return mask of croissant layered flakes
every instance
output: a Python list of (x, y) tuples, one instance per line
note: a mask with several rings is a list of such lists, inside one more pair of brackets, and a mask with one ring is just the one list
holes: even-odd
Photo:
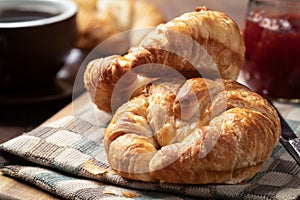
[(251, 178), (261, 169), (262, 165), (269, 157), (280, 136), (280, 121), (274, 108), (262, 97), (236, 81), (239, 71), (244, 59), (245, 48), (241, 34), (237, 25), (224, 13), (201, 7), (192, 12), (186, 13), (165, 24), (161, 24), (142, 41), (139, 46), (132, 48), (125, 56), (115, 55), (91, 61), (86, 70), (84, 79), (86, 88), (90, 94), (93, 101), (99, 109), (113, 113), (112, 120), (106, 129), (104, 142), (108, 160), (112, 169), (125, 178), (149, 182), (158, 181), (174, 183), (196, 184), (219, 183), (226, 183), (233, 184), (242, 182)]
[[(162, 64), (163, 66), (167, 66), (176, 70), (186, 78), (197, 77), (233, 79), (236, 80), (238, 76), (240, 68), (244, 60), (245, 46), (239, 28), (235, 22), (222, 12), (215, 11), (211, 11), (205, 8), (200, 8), (193, 12), (187, 13), (165, 24), (160, 25), (143, 40), (139, 46), (130, 50), (128, 54), (121, 56), (116, 55), (95, 60), (88, 65), (85, 75), (85, 85), (96, 105), (103, 111), (111, 112), (111, 97), (115, 86), (123, 75), (134, 68), (148, 64), (140, 73), (145, 76), (145, 74), (152, 77), (156, 75), (162, 75), (162, 71), (152, 69), (150, 63)], [(139, 81), (136, 77), (132, 76), (127, 82), (128, 87), (135, 87)]]
[(214, 81), (202, 78), (194, 78), (182, 83), (175, 82), (155, 82), (149, 85), (142, 94), (130, 100), (119, 108), (105, 131), (105, 145), (110, 165), (120, 175), (130, 179), (146, 181), (161, 181), (175, 183), (202, 184), (211, 183), (239, 183), (254, 176), (269, 157), (280, 136), (280, 122), (276, 112), (265, 99), (237, 82), (229, 80), (220, 80)]

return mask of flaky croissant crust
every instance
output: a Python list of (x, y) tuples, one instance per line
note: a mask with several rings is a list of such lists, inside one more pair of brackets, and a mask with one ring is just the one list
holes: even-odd
[(110, 165), (117, 173), (126, 178), (145, 181), (160, 181), (174, 183), (201, 184), (212, 183), (239, 183), (254, 176), (269, 157), (275, 145), (279, 141), (280, 129), (280, 123), (276, 112), (272, 106), (263, 98), (237, 82), (228, 80), (220, 80), (214, 81), (202, 78), (195, 78), (182, 82), (178, 81), (170, 82), (159, 81), (148, 85), (143, 94), (136, 97), (119, 107), (112, 120), (105, 131), (105, 145)]
[[(111, 113), (111, 97), (115, 86), (124, 74), (139, 66), (151, 63), (156, 63), (171, 67), (179, 72), (187, 78), (195, 77), (218, 78), (231, 79), (236, 80), (241, 66), (244, 60), (245, 47), (241, 33), (236, 23), (225, 14), (221, 12), (208, 10), (207, 8), (201, 7), (194, 12), (186, 13), (176, 18), (165, 24), (160, 25), (142, 41), (139, 46), (130, 50), (127, 55), (121, 56), (117, 55), (94, 60), (88, 64), (84, 77), (85, 87), (91, 95), (93, 101), (100, 109)], [(132, 76), (127, 85), (134, 86), (137, 82), (136, 77)], [(147, 76), (147, 72), (154, 72), (150, 64), (145, 70), (143, 75)], [(161, 73), (158, 69), (157, 74)]]

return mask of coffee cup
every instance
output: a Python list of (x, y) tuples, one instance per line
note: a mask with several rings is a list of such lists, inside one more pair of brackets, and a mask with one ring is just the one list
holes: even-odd
[(54, 83), (57, 72), (61, 69), (67, 57), (75, 44), (77, 31), (76, 26), (76, 20), (77, 6), (72, 1), (64, 0), (0, 0), (0, 89), (31, 88), (47, 85)]

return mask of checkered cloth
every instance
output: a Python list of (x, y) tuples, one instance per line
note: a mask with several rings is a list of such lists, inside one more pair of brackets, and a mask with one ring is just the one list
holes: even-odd
[[(97, 123), (93, 124), (93, 120), (88, 120), (91, 110), (87, 110), (77, 116), (72, 116), (66, 117), (47, 125), (38, 128), (30, 132), (15, 138), (1, 145), (1, 156), (0, 163), (4, 174), (29, 182), (44, 190), (48, 191), (66, 199), (120, 199), (128, 197), (139, 199), (191, 199), (195, 198), (226, 199), (281, 199), (283, 200), (300, 198), (300, 168), (280, 144), (276, 146), (271, 157), (263, 166), (260, 172), (254, 177), (246, 183), (237, 185), (182, 185), (162, 183), (150, 183), (128, 180), (123, 178), (111, 171), (107, 161), (103, 143), (103, 132), (108, 120), (102, 120), (101, 124)], [(300, 131), (300, 122), (290, 120), (289, 123), (299, 134)]]

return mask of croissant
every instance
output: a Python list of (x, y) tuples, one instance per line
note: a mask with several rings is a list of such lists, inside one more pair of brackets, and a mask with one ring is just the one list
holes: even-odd
[[(84, 50), (91, 50), (106, 39), (118, 33), (128, 30), (145, 27), (154, 27), (163, 22), (165, 22), (165, 18), (160, 10), (154, 5), (146, 1), (140, 0), (73, 0), (78, 6), (79, 10), (77, 18), (78, 32), (78, 38), (76, 44), (77, 47)], [(138, 45), (140, 41), (146, 34), (134, 34), (137, 32), (131, 32), (129, 38), (123, 38), (131, 40), (129, 45)], [(118, 39), (122, 41), (122, 38)]]
[(158, 80), (147, 85), (142, 94), (133, 98), (118, 108), (105, 132), (105, 147), (110, 165), (114, 171), (125, 178), (150, 182), (159, 181), (174, 183), (196, 184), (219, 183), (226, 183), (233, 184), (242, 182), (251, 178), (261, 169), (262, 165), (269, 157), (280, 136), (280, 122), (275, 110), (265, 99), (233, 80), (211, 80), (203, 78), (193, 78), (186, 81), (166, 81)]
[[(236, 23), (224, 13), (217, 11), (211, 11), (204, 7), (199, 7), (194, 12), (186, 13), (174, 19), (167, 23), (157, 26), (153, 32), (149, 33), (139, 46), (131, 49), (126, 55), (122, 56), (116, 55), (94, 60), (87, 66), (84, 77), (85, 86), (91, 96), (93, 101), (100, 109), (108, 112), (112, 112), (111, 103), (111, 99), (114, 88), (123, 75), (135, 68), (141, 68), (138, 72), (131, 73), (126, 80), (126, 87), (123, 88), (125, 96), (130, 89), (134, 88), (138, 85), (140, 80), (137, 75), (150, 78), (167, 75), (168, 71), (162, 68), (157, 68), (157, 65), (162, 66), (166, 66), (177, 71), (186, 78), (198, 77), (231, 79), (236, 80), (244, 59), (245, 48), (242, 36)], [(137, 91), (132, 97), (139, 94)], [(120, 96), (120, 100), (126, 98)], [(119, 102), (120, 105), (125, 102)]]

